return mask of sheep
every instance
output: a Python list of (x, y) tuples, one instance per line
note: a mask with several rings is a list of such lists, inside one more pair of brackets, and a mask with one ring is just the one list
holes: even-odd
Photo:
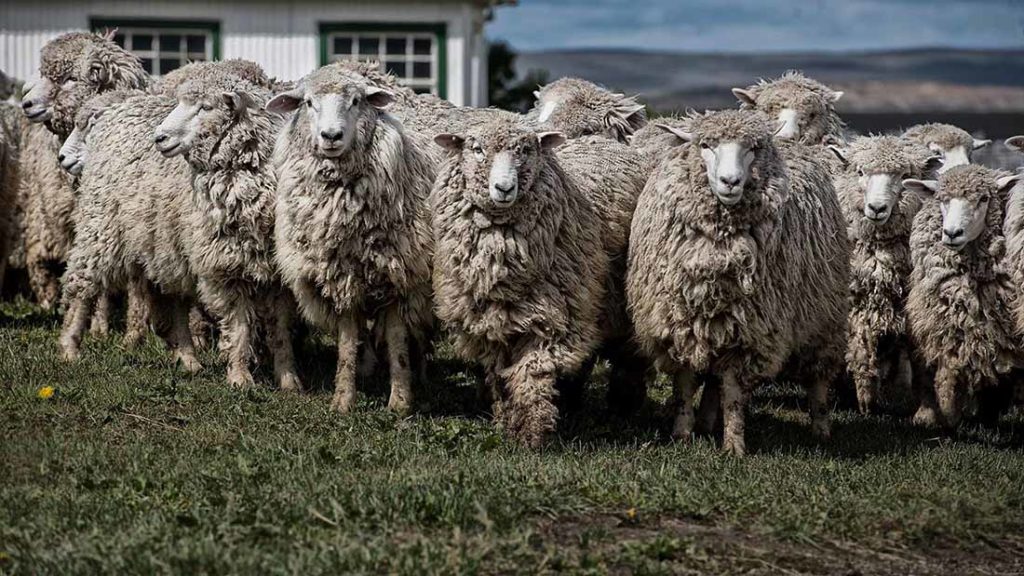
[(999, 386), (1001, 377), (1020, 364), (1021, 344), (1016, 332), (1012, 311), (1015, 292), (1005, 263), (1006, 241), (1003, 230), (1004, 207), (1009, 191), (1024, 174), (1010, 175), (977, 165), (961, 165), (949, 169), (936, 180), (906, 179), (903, 186), (928, 198), (914, 219), (910, 241), (913, 266), (907, 310), (910, 332), (915, 347), (934, 374), (933, 385), (937, 406), (923, 404), (919, 412), (921, 421), (941, 419), (946, 426), (953, 428), (959, 424), (967, 395), (979, 396)]
[(940, 174), (956, 166), (970, 163), (973, 151), (983, 148), (990, 144), (992, 140), (981, 140), (973, 138), (969, 133), (953, 125), (937, 123), (928, 123), (914, 126), (908, 129), (903, 133), (903, 137), (924, 146), (932, 152), (940, 156), (942, 162), (937, 172)]
[[(1003, 228), (1006, 241), (1006, 255), (1005, 260), (1016, 290), (1015, 297), (1013, 301), (1013, 314), (1019, 333), (1024, 334), (1024, 182), (1018, 181), (1016, 185), (1009, 191)], [(1004, 143), (1007, 148), (1024, 154), (1024, 136), (1015, 136), (1006, 139)]]
[(851, 246), (850, 269), (850, 308), (848, 345), (846, 355), (848, 370), (852, 374), (861, 413), (870, 413), (878, 400), (881, 381), (891, 375), (904, 376), (910, 374), (911, 358), (906, 324), (905, 307), (911, 268), (909, 239), (912, 220), (922, 204), (920, 196), (914, 193), (903, 193), (902, 180), (909, 178), (925, 178), (938, 164), (939, 158), (917, 144), (897, 136), (856, 137), (846, 149), (835, 151), (849, 167), (833, 180), (846, 219)]
[(588, 81), (570, 77), (560, 79), (546, 85), (534, 92), (537, 100), (528, 117), (542, 129), (561, 131), (569, 139), (590, 135), (601, 135), (625, 143), (638, 130), (648, 123), (644, 105), (638, 102), (635, 98), (612, 92)]
[(79, 176), (87, 162), (88, 148), (85, 144), (90, 130), (95, 123), (110, 107), (131, 97), (143, 95), (141, 91), (129, 90), (115, 90), (101, 93), (90, 98), (83, 103), (78, 110), (75, 118), (74, 127), (61, 146), (59, 150), (57, 159), (61, 167), (73, 176)]
[(279, 282), (273, 260), (273, 237), (276, 185), (271, 164), (275, 138), (281, 123), (279, 117), (261, 109), (270, 94), (265, 79), (262, 87), (231, 74), (236, 65), (195, 70), (176, 90), (177, 105), (156, 128), (153, 141), (165, 158), (182, 156), (191, 168), (192, 204), (183, 224), (190, 232), (186, 249), (191, 274), (196, 278), (199, 298), (223, 323), (227, 332), (228, 382), (235, 387), (252, 387), (251, 361), (251, 335), (258, 320), (267, 327), (269, 346), (273, 355), (275, 379), (282, 391), (298, 391), (302, 388), (295, 370), (290, 330), (295, 303)]
[(744, 412), (751, 389), (762, 380), (776, 376), (790, 359), (808, 384), (812, 432), (821, 439), (831, 435), (827, 406), (830, 382), (842, 367), (848, 309), (846, 290), (849, 273), (849, 249), (842, 213), (828, 174), (807, 147), (773, 140), (773, 122), (764, 114), (746, 109), (691, 114), (687, 132), (669, 127), (681, 143), (649, 179), (637, 205), (631, 229), (627, 279), (627, 298), (640, 346), (662, 370), (674, 374), (677, 408), (673, 437), (690, 439), (694, 426), (695, 372), (720, 377), (725, 451), (744, 454)]
[(818, 145), (833, 139), (841, 140), (844, 124), (835, 109), (835, 104), (843, 95), (843, 91), (835, 91), (827, 86), (796, 71), (788, 71), (777, 79), (761, 81), (746, 88), (733, 88), (732, 92), (740, 102), (742, 108), (758, 110), (783, 124), (776, 135), (780, 139), (793, 140), (809, 145)]
[[(19, 150), (21, 142), (21, 125), (15, 122), (0, 121), (0, 293), (2, 289), (8, 261), (16, 243), (18, 231), (18, 221), (16, 212), (19, 189)], [(0, 118), (7, 119), (14, 117), (11, 113), (0, 110)], [(6, 102), (0, 102), (0, 109), (14, 109), (14, 106)]]
[(432, 323), (430, 284), (433, 241), (431, 237), (427, 199), (437, 168), (425, 151), (428, 144), (384, 111), (396, 96), (336, 63), (315, 70), (290, 91), (276, 95), (267, 105), (267, 109), (281, 114), (295, 111), (279, 134), (273, 158), (277, 178), (276, 259), (282, 279), (292, 291), (306, 320), (337, 335), (338, 364), (331, 408), (340, 413), (350, 412), (356, 400), (356, 374), (360, 329), (369, 320), (382, 332), (389, 356), (391, 389), (387, 406), (400, 414), (411, 408), (410, 339), (420, 343)]
[(442, 133), (434, 139), (450, 156), (432, 191), (435, 248), (433, 283), (438, 316), (453, 335), (455, 349), (462, 358), (483, 365), (494, 402), (494, 417), (514, 438), (531, 447), (538, 447), (555, 427), (558, 412), (554, 403), (557, 380), (575, 375), (601, 342), (600, 324), (610, 261), (601, 244), (602, 223), (597, 203), (567, 174), (554, 150), (567, 140), (560, 132), (535, 132), (517, 114), (498, 115), (460, 135)]

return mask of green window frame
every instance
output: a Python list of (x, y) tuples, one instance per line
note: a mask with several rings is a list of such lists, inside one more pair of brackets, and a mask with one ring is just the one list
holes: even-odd
[(419, 24), (376, 22), (346, 22), (342, 23), (320, 23), (319, 30), (320, 66), (344, 59), (359, 60), (374, 60), (381, 63), (382, 68), (395, 74), (401, 83), (418, 92), (430, 92), (443, 98), (447, 98), (447, 70), (446, 25), (442, 23), (430, 24)]
[(193, 61), (220, 60), (221, 54), (220, 23), (216, 21), (164, 19), (102, 18), (90, 18), (90, 28), (95, 31), (117, 30), (114, 39), (118, 44), (141, 58), (145, 68), (151, 75), (158, 77)]

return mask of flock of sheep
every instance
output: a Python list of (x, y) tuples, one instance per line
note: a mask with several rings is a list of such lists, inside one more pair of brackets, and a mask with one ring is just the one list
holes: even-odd
[[(40, 77), (20, 103), (0, 106), (0, 262), (26, 267), (38, 303), (65, 311), (59, 346), (66, 361), (77, 359), (84, 332), (106, 333), (112, 295), (127, 294), (126, 345), (135, 345), (152, 328), (187, 371), (201, 369), (195, 350), (209, 316), (216, 320), (229, 384), (252, 387), (256, 349), (268, 349), (279, 388), (301, 391), (291, 340), (296, 316), (337, 337), (337, 368), (332, 408), (343, 413), (352, 409), (359, 380), (378, 368), (390, 374), (389, 409), (407, 412), (432, 341), (443, 332), (461, 357), (482, 367), (495, 421), (525, 445), (538, 446), (556, 427), (559, 408), (577, 401), (597, 356), (610, 362), (609, 405), (627, 411), (642, 402), (654, 367), (674, 379), (675, 438), (723, 427), (723, 449), (744, 454), (744, 415), (751, 392), (764, 381), (784, 376), (807, 385), (812, 433), (828, 438), (830, 391), (849, 373), (861, 411), (873, 411), (888, 389), (914, 390), (918, 424), (956, 426), (968, 407), (985, 417), (1006, 408), (1024, 343), (1024, 177), (969, 164), (972, 151), (987, 144), (948, 124), (918, 126), (899, 136), (862, 136), (846, 142), (834, 104), (842, 94), (795, 72), (735, 92), (741, 107), (648, 122), (642, 103), (582, 80), (565, 78), (541, 88), (529, 115), (462, 107), (403, 88), (374, 63), (341, 62), (322, 67), (295, 84), (273, 81), (253, 62), (192, 63), (156, 81), (135, 57), (102, 35), (69, 32), (43, 47)], [(1006, 141), (1020, 151), (1024, 136)]]

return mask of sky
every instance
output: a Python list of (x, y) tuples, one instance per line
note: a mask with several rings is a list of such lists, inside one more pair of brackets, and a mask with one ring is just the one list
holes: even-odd
[(519, 0), (519, 6), (498, 8), (486, 34), (493, 39), (504, 39), (519, 51), (604, 47), (673, 51), (730, 52), (787, 51), (839, 51), (945, 46), (963, 48), (1024, 48), (1024, 0)]

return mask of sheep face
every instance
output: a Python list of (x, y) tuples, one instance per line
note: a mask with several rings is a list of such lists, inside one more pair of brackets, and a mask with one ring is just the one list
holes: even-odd
[(307, 123), (314, 150), (318, 155), (328, 158), (338, 158), (351, 151), (358, 142), (367, 142), (376, 122), (378, 111), (388, 106), (394, 99), (393, 94), (379, 87), (365, 85), (354, 80), (344, 81), (328, 81), (324, 78), (316, 77), (314, 72), (314, 76), (295, 89), (278, 95), (267, 104), (267, 109), (273, 112), (286, 113), (301, 108), (301, 113)]
[(78, 126), (77, 124), (60, 149), (58, 159), (61, 166), (64, 170), (75, 176), (80, 175), (84, 168), (88, 157), (87, 149), (85, 142), (88, 132), (92, 127), (93, 121), (90, 117), (89, 123), (84, 126)]
[(833, 105), (843, 96), (843, 92), (832, 90), (822, 84), (796, 73), (788, 73), (778, 79), (746, 88), (734, 88), (733, 92), (744, 108), (759, 110), (777, 121), (781, 127), (776, 135), (780, 139), (799, 141), (810, 144), (819, 144), (826, 135), (837, 133), (841, 126)]
[(23, 112), (29, 121), (35, 123), (41, 123), (50, 119), (52, 114), (52, 102), (59, 88), (68, 86), (75, 81), (68, 78), (59, 87), (47, 78), (43, 77), (35, 81), (31, 81), (26, 84), (26, 89), (21, 102)]
[(849, 167), (850, 175), (856, 174), (856, 184), (863, 197), (863, 216), (875, 225), (884, 225), (898, 208), (904, 191), (902, 181), (909, 179), (923, 177), (932, 173), (940, 164), (939, 156), (931, 155), (916, 145), (896, 136), (871, 136), (857, 138), (846, 148), (835, 146), (828, 147)]
[(451, 134), (442, 134), (435, 137), (435, 141), (454, 155), (461, 166), (465, 184), (465, 191), (477, 204), (482, 203), (499, 210), (511, 208), (519, 200), (528, 194), (542, 165), (540, 156), (565, 142), (565, 136), (558, 132), (535, 132), (519, 128), (498, 130), (480, 131), (465, 137)]
[(1024, 178), (1024, 174), (1017, 174), (993, 178), (987, 174), (987, 169), (971, 165), (953, 168), (942, 175), (938, 181), (909, 179), (903, 182), (904, 187), (934, 198), (940, 205), (942, 217), (941, 242), (950, 250), (961, 251), (986, 230), (990, 205), (999, 201), (1019, 179)]
[(563, 78), (547, 85), (534, 93), (537, 101), (530, 115), (541, 128), (561, 131), (569, 138), (600, 134), (627, 144), (630, 136), (647, 122), (644, 106), (632, 98), (619, 93), (614, 93), (589, 82), (574, 78)]
[(759, 156), (767, 156), (764, 152), (770, 145), (772, 134), (767, 120), (763, 114), (734, 110), (717, 112), (691, 118), (689, 123), (690, 133), (671, 125), (659, 124), (658, 127), (675, 135), (682, 144), (698, 147), (705, 170), (708, 184), (717, 201), (726, 206), (734, 206), (742, 200), (759, 162)]
[(904, 132), (904, 137), (927, 147), (930, 151), (941, 159), (941, 165), (937, 172), (941, 174), (957, 166), (970, 164), (973, 151), (980, 149), (990, 144), (991, 140), (981, 140), (973, 138), (968, 132), (953, 125), (938, 123), (916, 125)]
[(167, 158), (189, 153), (199, 142), (206, 140), (215, 140), (226, 131), (235, 120), (248, 109), (255, 105), (251, 95), (243, 91), (224, 91), (218, 94), (204, 94), (198, 96), (192, 93), (180, 94), (184, 90), (179, 90), (178, 104), (154, 131), (154, 142), (158, 151)]
[(931, 142), (928, 147), (930, 151), (936, 154), (941, 160), (941, 165), (938, 169), (938, 173), (941, 174), (954, 167), (969, 164), (971, 163), (973, 151), (986, 146), (992, 141), (972, 139), (972, 143), (968, 146), (962, 145), (957, 145), (950, 148), (944, 148), (942, 144), (935, 142)]

